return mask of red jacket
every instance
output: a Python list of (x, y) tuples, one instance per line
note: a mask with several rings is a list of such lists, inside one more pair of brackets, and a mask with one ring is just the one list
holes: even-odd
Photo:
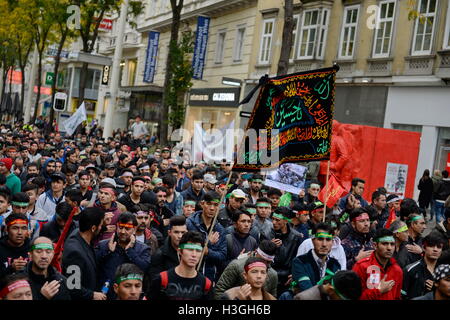
[[(394, 258), (391, 258), (388, 263), (385, 271), (375, 257), (375, 252), (372, 252), (371, 256), (360, 260), (354, 264), (353, 269), (358, 275), (360, 277), (363, 291), (360, 300), (400, 300), (403, 278), (403, 271)], [(380, 292), (379, 287), (380, 282), (385, 276), (387, 275), (386, 281), (394, 280), (395, 284), (391, 290), (383, 294)]]

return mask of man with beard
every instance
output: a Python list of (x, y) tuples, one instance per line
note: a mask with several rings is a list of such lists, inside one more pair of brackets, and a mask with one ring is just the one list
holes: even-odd
[(24, 269), (29, 259), (28, 254), (30, 246), (28, 223), (27, 217), (23, 214), (11, 213), (5, 220), (7, 235), (0, 239), (0, 279), (4, 276)]
[(33, 300), (71, 300), (70, 294), (66, 284), (66, 278), (59, 273), (55, 268), (50, 265), (54, 255), (54, 248), (51, 240), (45, 237), (38, 237), (33, 242), (29, 253), (30, 261), (23, 272), (28, 276), (33, 294)]
[(136, 240), (146, 244), (150, 247), (152, 255), (154, 254), (159, 247), (159, 243), (163, 241), (163, 236), (159, 231), (154, 228), (150, 228), (150, 224), (153, 217), (149, 214), (152, 213), (153, 215), (155, 210), (153, 205), (139, 204), (134, 207), (133, 213), (135, 214), (138, 224), (137, 229), (135, 234)]
[(70, 291), (72, 299), (77, 300), (106, 300), (106, 296), (101, 292), (95, 291), (97, 287), (97, 266), (94, 249), (92, 245), (93, 239), (98, 236), (102, 227), (105, 213), (99, 208), (92, 207), (86, 209), (80, 213), (79, 225), (79, 229), (73, 232), (68, 238), (65, 243), (62, 259), (62, 264), (63, 274), (67, 277), (76, 274), (80, 282), (80, 288), (73, 287)]
[(42, 168), (41, 172), (43, 176), (46, 180), (47, 182), (47, 186), (50, 186), (51, 178), (51, 176), (54, 172), (55, 174), (56, 167), (56, 163), (55, 159), (50, 157), (50, 158), (47, 159), (42, 166)]
[(273, 227), (267, 239), (262, 235), (260, 240), (266, 239), (270, 240), (277, 245), (278, 249), (275, 256), (273, 267), (277, 272), (278, 276), (278, 286), (277, 291), (279, 294), (283, 292), (287, 289), (291, 279), (291, 271), (292, 261), (296, 255), (299, 246), (301, 241), (301, 235), (290, 226), (291, 219), (295, 214), (290, 208), (284, 207), (280, 207), (275, 210), (272, 216)]
[(356, 262), (352, 269), (360, 276), (363, 291), (360, 300), (400, 300), (403, 281), (403, 271), (393, 257), (395, 246), (395, 240), (392, 231), (385, 229), (378, 229), (374, 235), (375, 249), (369, 257), (363, 258)]
[(218, 222), (225, 228), (229, 227), (233, 223), (232, 218), (235, 213), (241, 208), (246, 198), (246, 194), (240, 189), (234, 189), (231, 193), (227, 201), (225, 208), (220, 209), (218, 216)]
[[(150, 248), (145, 244), (136, 240), (135, 234), (138, 223), (136, 217), (132, 214), (127, 212), (120, 215), (117, 224), (116, 234), (108, 240), (101, 241), (96, 249), (96, 256), (98, 263), (99, 270), (98, 283), (99, 286), (107, 282), (111, 282), (113, 279), (116, 268), (124, 263), (132, 263), (138, 266), (142, 271), (146, 272), (150, 265), (150, 259), (151, 255)], [(115, 292), (111, 290), (108, 293), (108, 299), (114, 299)]]
[[(362, 259), (367, 258), (373, 253), (373, 243), (371, 238), (370, 229), (370, 219), (366, 209), (362, 208), (358, 208), (353, 210), (350, 214), (350, 219), (352, 228), (349, 235), (342, 241), (342, 245), (344, 249), (346, 255), (347, 263), (347, 270), (351, 270), (356, 262)], [(395, 246), (395, 239), (394, 244)]]
[(259, 174), (253, 174), (249, 181), (250, 184), (249, 189), (247, 189), (248, 198), (250, 199), (247, 201), (253, 204), (256, 204), (258, 198), (264, 197), (261, 191), (263, 180), (263, 176)]
[(114, 276), (115, 282), (113, 287), (115, 295), (117, 296), (117, 300), (140, 300), (142, 294), (143, 288), (143, 283), (144, 273), (140, 268), (133, 264), (126, 263), (119, 266), (116, 271)]
[(316, 285), (326, 274), (326, 269), (334, 273), (341, 269), (339, 262), (334, 258), (330, 256), (333, 238), (332, 229), (328, 224), (320, 223), (315, 226), (315, 230), (313, 230), (313, 236), (312, 238), (313, 248), (306, 253), (295, 258), (292, 263), (292, 278), (295, 283), (294, 290), (301, 292), (306, 290)]
[(153, 221), (152, 222), (153, 224), (163, 235), (165, 238), (167, 235), (167, 228), (169, 224), (169, 219), (175, 215), (166, 205), (167, 197), (167, 189), (164, 187), (157, 187), (153, 190), (157, 198), (157, 211)]

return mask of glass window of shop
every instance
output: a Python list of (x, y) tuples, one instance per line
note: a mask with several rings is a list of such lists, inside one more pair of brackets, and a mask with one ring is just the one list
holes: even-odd
[(219, 129), (219, 130), (230, 124), (231, 121), (235, 120), (236, 113), (235, 109), (225, 110), (222, 108), (216, 108), (194, 107), (190, 107), (189, 106), (185, 123), (186, 123), (186, 128), (188, 131), (193, 133), (194, 129), (194, 123), (197, 121), (201, 121), (204, 130)]
[(439, 170), (443, 170), (446, 169), (448, 160), (449, 160), (450, 148), (450, 127), (440, 127), (439, 129), (437, 145), (436, 151), (435, 162), (435, 169)]

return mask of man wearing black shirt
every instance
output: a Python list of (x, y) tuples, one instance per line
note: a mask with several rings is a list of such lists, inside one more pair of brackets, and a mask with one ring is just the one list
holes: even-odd
[(211, 281), (201, 274), (196, 271), (196, 266), (199, 262), (204, 244), (203, 238), (201, 234), (197, 232), (189, 231), (181, 238), (178, 250), (180, 257), (180, 261), (179, 265), (164, 272), (162, 272), (154, 278), (149, 289), (147, 296), (150, 300), (208, 300), (212, 298)]

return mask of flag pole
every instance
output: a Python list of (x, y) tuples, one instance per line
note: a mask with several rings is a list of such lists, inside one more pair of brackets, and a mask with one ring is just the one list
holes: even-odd
[(329, 183), (330, 165), (330, 160), (328, 160), (327, 163), (327, 171), (326, 178), (325, 193), (324, 210), (323, 218), (323, 222), (325, 222), (326, 212), (328, 199), (329, 193)]

